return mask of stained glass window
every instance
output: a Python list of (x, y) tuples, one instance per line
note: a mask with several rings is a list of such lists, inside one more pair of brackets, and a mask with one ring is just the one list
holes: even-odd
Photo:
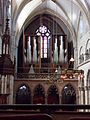
[(48, 47), (50, 36), (50, 30), (45, 26), (43, 25), (39, 27), (36, 31), (36, 35), (39, 36), (40, 36), (41, 42), (41, 58), (47, 58), (48, 56)]

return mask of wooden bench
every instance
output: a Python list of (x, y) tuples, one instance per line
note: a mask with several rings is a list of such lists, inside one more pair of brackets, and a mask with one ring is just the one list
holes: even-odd
[(7, 115), (2, 114), (1, 116), (0, 114), (0, 120), (53, 120), (53, 119), (50, 115), (44, 114), (29, 114), (31, 115), (23, 114), (11, 114), (9, 115), (5, 114)]
[(73, 117), (68, 120), (90, 120), (90, 117)]

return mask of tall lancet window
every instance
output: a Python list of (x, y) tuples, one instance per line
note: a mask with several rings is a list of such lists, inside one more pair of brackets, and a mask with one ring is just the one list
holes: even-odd
[(48, 58), (49, 42), (50, 36), (50, 30), (45, 26), (43, 25), (39, 27), (36, 31), (36, 35), (39, 36), (40, 36), (41, 44), (40, 42), (41, 46), (41, 58)]

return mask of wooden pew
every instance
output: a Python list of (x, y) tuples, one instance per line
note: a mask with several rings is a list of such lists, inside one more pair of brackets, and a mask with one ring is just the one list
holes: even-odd
[(70, 118), (69, 120), (90, 120), (90, 117), (72, 117), (74, 118)]
[(53, 119), (50, 115), (46, 114), (29, 114), (31, 115), (25, 114), (11, 114), (9, 115), (5, 114), (7, 115), (3, 114), (1, 115), (0, 116), (0, 120), (53, 120)]

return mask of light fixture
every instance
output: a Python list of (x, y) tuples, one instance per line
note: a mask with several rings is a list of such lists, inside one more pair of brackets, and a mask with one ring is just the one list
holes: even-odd
[(74, 61), (75, 61), (72, 54), (71, 53), (71, 57), (69, 61), (69, 69), (73, 69), (74, 67)]
[(74, 59), (72, 55), (71, 56), (70, 62), (74, 62)]

